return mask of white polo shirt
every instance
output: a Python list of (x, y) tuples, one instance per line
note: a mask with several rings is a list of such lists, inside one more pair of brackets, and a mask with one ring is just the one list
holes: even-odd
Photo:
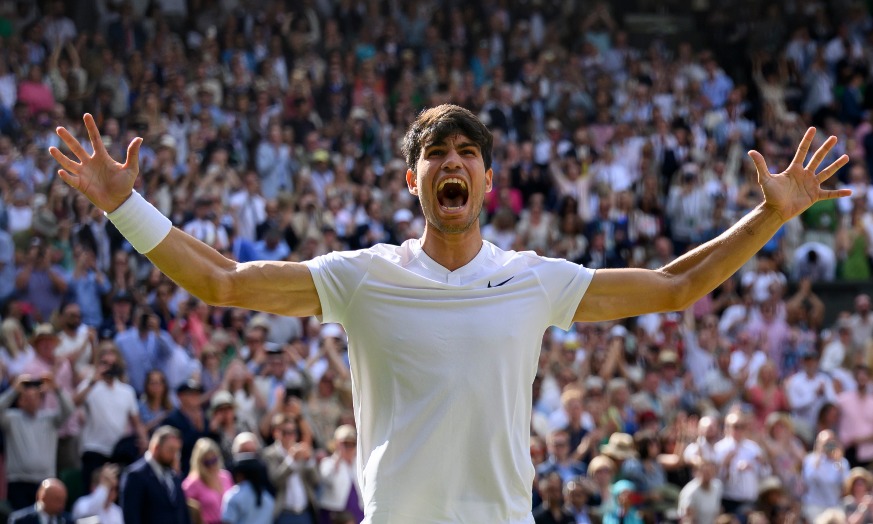
[(532, 523), (531, 494), (534, 472), (529, 453), (529, 426), (531, 415), (532, 389), (543, 333), (551, 325), (567, 328), (595, 272), (567, 261), (543, 258), (531, 252), (504, 252), (487, 241), (471, 263), (450, 272), (424, 253), (417, 238), (400, 246), (378, 245), (358, 252), (335, 252), (308, 261), (321, 302), (324, 322), (340, 322), (348, 333), (355, 416), (359, 432), (358, 465), (367, 523)]

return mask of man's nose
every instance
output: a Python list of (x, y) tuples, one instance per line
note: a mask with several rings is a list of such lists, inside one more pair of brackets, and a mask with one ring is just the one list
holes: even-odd
[(449, 148), (447, 152), (442, 165), (442, 169), (448, 171), (452, 171), (460, 169), (461, 165), (461, 158), (458, 152), (453, 148)]

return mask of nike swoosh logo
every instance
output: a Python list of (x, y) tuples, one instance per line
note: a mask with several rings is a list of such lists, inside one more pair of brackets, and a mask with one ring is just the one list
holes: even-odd
[(489, 279), (488, 286), (486, 287), (490, 288), (495, 287), (499, 287), (505, 284), (514, 278), (514, 276), (512, 276), (504, 281), (492, 286), (492, 285)]

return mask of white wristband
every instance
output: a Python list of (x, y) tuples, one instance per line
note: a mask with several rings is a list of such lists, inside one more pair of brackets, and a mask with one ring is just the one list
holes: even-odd
[(120, 206), (114, 212), (104, 214), (139, 253), (144, 254), (155, 248), (169, 233), (172, 228), (172, 222), (157, 209), (148, 202), (136, 191), (132, 191), (131, 196)]

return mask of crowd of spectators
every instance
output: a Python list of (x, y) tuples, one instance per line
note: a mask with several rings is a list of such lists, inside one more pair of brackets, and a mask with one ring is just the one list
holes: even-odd
[[(62, 146), (53, 130), (62, 124), (88, 147), (81, 115), (93, 113), (112, 157), (121, 160), (132, 137), (144, 137), (137, 189), (180, 228), (235, 260), (305, 260), (328, 252), (417, 238), (425, 222), (408, 187), (398, 141), (421, 108), (451, 101), (476, 111), (494, 133), (494, 186), (480, 218), (484, 237), (500, 247), (561, 257), (592, 267), (660, 267), (722, 232), (763, 199), (747, 149), (758, 148), (774, 170), (787, 165), (806, 126), (819, 126), (816, 145), (832, 134), (841, 139), (826, 163), (847, 152), (853, 161), (825, 184), (853, 188), (852, 198), (820, 202), (785, 226), (749, 265), (688, 311), (547, 331), (533, 391), (530, 452), (538, 474), (532, 489), (536, 522), (873, 523), (873, 314), (867, 294), (827, 324), (817, 282), (870, 280), (873, 249), (873, 89), (873, 17), (866, 2), (816, 0), (659, 2), (264, 0), (0, 0), (0, 426), (4, 442), (0, 494), (10, 509), (121, 522), (360, 522), (361, 516), (346, 334), (339, 325), (207, 305), (178, 287), (133, 250), (96, 208), (57, 179), (48, 146)], [(625, 16), (634, 11), (692, 21), (688, 34), (654, 34)]]

